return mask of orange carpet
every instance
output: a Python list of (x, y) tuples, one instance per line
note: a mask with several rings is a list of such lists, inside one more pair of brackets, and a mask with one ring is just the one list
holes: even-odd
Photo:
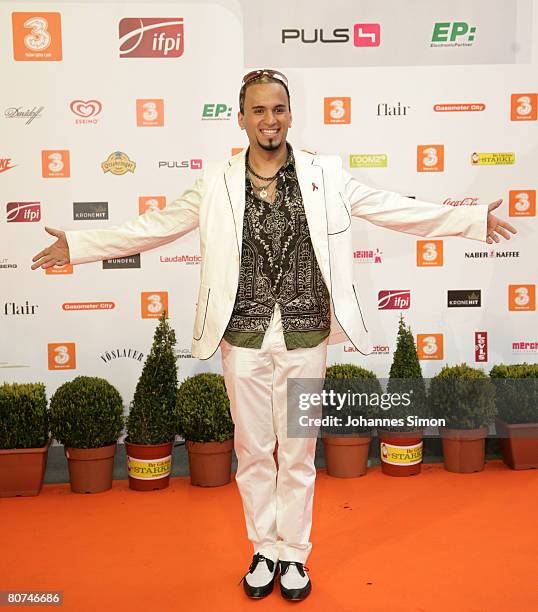
[(241, 503), (235, 482), (225, 487), (206, 489), (191, 486), (187, 478), (173, 478), (169, 490), (144, 493), (129, 491), (127, 481), (115, 481), (111, 491), (92, 495), (71, 494), (69, 484), (45, 485), (39, 497), (0, 499), (0, 590), (62, 590), (65, 596), (61, 610), (79, 612), (93, 611), (160, 612), (187, 610), (200, 611), (285, 610), (298, 605), (302, 610), (327, 612), (340, 611), (528, 611), (538, 609), (538, 470), (511, 471), (500, 461), (489, 461), (482, 473), (463, 475), (447, 473), (440, 464), (423, 465), (423, 474), (408, 478), (386, 477), (375, 467), (360, 479), (336, 479), (319, 470), (314, 504), (313, 551), (308, 563), (313, 584), (312, 595), (301, 604), (283, 601), (277, 588), (264, 600), (250, 601), (237, 584), (250, 563), (252, 552), (245, 535)]

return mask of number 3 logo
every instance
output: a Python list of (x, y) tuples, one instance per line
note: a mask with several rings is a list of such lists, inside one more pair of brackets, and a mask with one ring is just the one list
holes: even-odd
[(49, 160), (51, 160), (48, 166), (49, 171), (54, 173), (61, 172), (64, 168), (63, 158), (61, 153), (55, 152), (57, 153), (51, 153), (48, 157)]
[(345, 110), (344, 105), (342, 100), (333, 100), (330, 104), (331, 108), (330, 113), (331, 119), (339, 119), (343, 118), (345, 114)]
[(423, 164), (427, 167), (432, 167), (437, 165), (439, 160), (438, 161), (437, 149), (434, 147), (429, 147), (423, 150)]
[(429, 242), (423, 245), (423, 260), (426, 261), (431, 262), (436, 260), (438, 256), (437, 248), (436, 244), (432, 242)]
[(48, 30), (48, 21), (42, 17), (33, 17), (24, 22), (24, 26), (32, 31), (24, 37), (24, 43), (27, 48), (32, 51), (41, 51), (47, 49), (51, 43), (51, 36)]

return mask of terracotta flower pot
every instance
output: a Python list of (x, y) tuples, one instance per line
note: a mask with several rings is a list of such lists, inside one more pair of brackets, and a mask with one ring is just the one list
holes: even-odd
[(68, 462), (68, 466), (70, 478), (71, 491), (75, 493), (96, 493), (105, 491), (111, 489), (112, 485), (112, 476), (114, 460), (117, 445), (115, 443), (104, 447), (84, 449), (71, 447), (63, 448)]
[(504, 463), (515, 470), (538, 468), (538, 423), (510, 424), (496, 417), (496, 431), (499, 436), (502, 455)]
[(395, 432), (383, 430), (378, 430), (380, 445), (380, 454), (382, 473), (386, 475), (399, 477), (420, 474), (423, 454), (422, 430), (418, 430), (409, 432)]
[(371, 434), (366, 432), (364, 435), (358, 436), (335, 437), (329, 436), (322, 438), (324, 447), (327, 474), (334, 477), (343, 478), (354, 478), (366, 475)]
[(125, 441), (125, 448), (127, 457), (127, 461), (129, 488), (138, 491), (147, 491), (163, 489), (169, 487), (169, 481), (172, 465), (172, 451), (174, 440), (160, 444), (149, 445), (135, 444)]
[(29, 496), (35, 496), (39, 494), (42, 488), (46, 467), (49, 447), (51, 442), (50, 437), (43, 447), (34, 448), (12, 449), (0, 450), (0, 497)]
[(487, 427), (471, 429), (456, 429), (444, 427), (439, 427), (439, 432), (442, 439), (444, 462), (445, 469), (450, 472), (465, 473), (479, 472), (483, 470), (485, 461), (485, 441), (488, 431)]
[(191, 484), (195, 486), (213, 487), (225, 485), (229, 483), (231, 479), (231, 472), (232, 452), (234, 439), (232, 438), (223, 442), (195, 442), (187, 440), (186, 445), (188, 453), (189, 464), (191, 480)]

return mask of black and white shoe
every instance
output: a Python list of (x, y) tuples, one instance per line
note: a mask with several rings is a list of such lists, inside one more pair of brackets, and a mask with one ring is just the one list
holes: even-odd
[(308, 569), (305, 565), (299, 562), (291, 561), (280, 561), (280, 585), (281, 595), (286, 599), (293, 601), (300, 601), (308, 597), (311, 591), (311, 582), (306, 573)]
[(275, 579), (278, 572), (278, 563), (271, 560), (260, 554), (256, 553), (253, 557), (249, 570), (242, 579), (244, 590), (247, 595), (251, 598), (258, 599), (265, 597), (270, 594), (273, 590)]

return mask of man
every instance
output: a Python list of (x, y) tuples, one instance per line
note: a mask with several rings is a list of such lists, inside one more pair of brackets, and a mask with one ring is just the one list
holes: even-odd
[[(288, 438), (286, 430), (286, 382), (288, 378), (324, 378), (327, 344), (349, 339), (362, 354), (370, 350), (352, 269), (351, 216), (356, 216), (389, 228), (426, 237), (459, 235), (492, 243), (517, 231), (491, 213), (502, 201), (483, 206), (454, 208), (414, 200), (364, 186), (343, 170), (340, 158), (315, 155), (292, 149), (286, 139), (292, 118), (287, 78), (275, 70), (257, 70), (245, 75), (240, 92), (239, 126), (246, 131), (250, 147), (227, 162), (208, 165), (195, 185), (162, 211), (151, 211), (116, 228), (65, 232), (46, 228), (58, 241), (35, 256), (33, 268), (125, 256), (166, 244), (199, 227), (202, 259), (201, 280), (193, 337), (192, 355), (207, 360), (220, 346), (225, 379), (235, 428), (235, 449), (238, 460), (236, 479), (242, 498), (248, 535), (256, 554), (242, 583), (248, 596), (259, 599), (271, 593), (278, 571), (282, 596), (291, 600), (303, 600), (312, 590), (305, 563), (311, 549), (310, 536), (315, 475), (314, 457), (317, 438)], [(278, 474), (272, 455), (278, 440)]]

